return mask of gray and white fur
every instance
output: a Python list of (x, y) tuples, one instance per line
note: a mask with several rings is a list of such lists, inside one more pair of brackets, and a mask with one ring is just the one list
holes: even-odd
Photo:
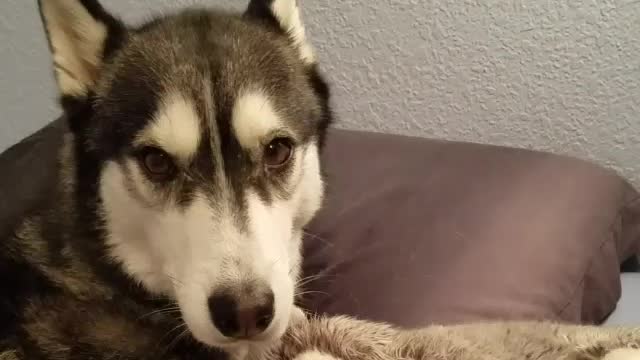
[(138, 26), (126, 25), (95, 0), (39, 0), (39, 7), (51, 52), (60, 100), (69, 129), (60, 155), (56, 191), (36, 206), (0, 245), (0, 265), (4, 286), (0, 295), (1, 336), (0, 351), (25, 359), (124, 359), (199, 358), (246, 352), (249, 346), (272, 343), (285, 332), (292, 314), (301, 259), (301, 232), (321, 205), (324, 192), (319, 155), (331, 117), (328, 87), (320, 73), (302, 24), (296, 0), (252, 0), (243, 14), (204, 8), (191, 8), (156, 17)]
[(267, 352), (257, 352), (246, 360), (535, 360), (640, 360), (640, 327), (614, 327), (575, 325), (536, 321), (491, 322), (445, 326), (431, 326), (420, 329), (399, 329), (388, 324), (364, 321), (349, 317), (313, 317), (308, 320), (298, 317), (285, 336)]

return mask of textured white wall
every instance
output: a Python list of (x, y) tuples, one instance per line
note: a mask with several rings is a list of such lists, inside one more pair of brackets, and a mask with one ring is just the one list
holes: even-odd
[[(309, 32), (335, 88), (337, 112), (344, 127), (517, 146), (546, 150), (593, 159), (616, 168), (640, 186), (640, 1), (631, 0), (301, 0)], [(3, 0), (0, 4), (0, 84), (0, 104), (3, 116), (0, 126), (0, 148), (8, 145), (55, 116), (49, 60), (35, 7), (35, 1)], [(231, 0), (174, 1), (170, 0), (111, 0), (102, 2), (134, 21), (156, 11), (187, 3), (214, 4), (238, 8), (243, 7), (247, 1)]]

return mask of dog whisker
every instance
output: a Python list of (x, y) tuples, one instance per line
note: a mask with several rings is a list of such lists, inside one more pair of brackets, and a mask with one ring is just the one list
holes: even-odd
[(317, 280), (328, 277), (329, 275), (324, 271), (317, 274), (312, 275), (301, 278), (296, 284), (297, 286), (301, 287)]
[(310, 295), (317, 294), (322, 295), (329, 296), (329, 293), (322, 291), (302, 291), (304, 292), (299, 292), (295, 294), (297, 297), (301, 297), (305, 295)]
[(189, 329), (185, 327), (184, 328), (171, 342), (168, 346), (168, 350), (169, 349), (173, 348), (176, 344), (185, 338), (189, 333)]
[[(159, 340), (158, 347), (161, 347), (161, 345), (164, 341), (166, 339), (171, 336), (171, 334), (176, 332), (182, 330), (182, 332), (188, 331), (188, 329), (186, 323), (182, 322), (181, 323), (177, 325), (171, 329)], [(163, 349), (169, 350), (173, 346), (174, 346), (177, 341), (176, 342), (175, 338)]]
[(142, 319), (150, 317), (154, 315), (162, 314), (166, 314), (179, 313), (181, 309), (177, 306), (170, 306), (172, 307), (158, 309), (150, 312), (139, 317), (138, 320), (142, 320)]
[(163, 273), (172, 283), (175, 287), (175, 285), (182, 286), (184, 286), (184, 283), (180, 280), (174, 276), (171, 275), (167, 273)]
[(332, 247), (335, 245), (332, 243), (327, 239), (319, 235), (311, 233), (307, 231), (303, 230), (303, 234), (307, 237), (311, 238), (311, 239), (320, 241), (322, 243), (326, 246), (328, 247)]

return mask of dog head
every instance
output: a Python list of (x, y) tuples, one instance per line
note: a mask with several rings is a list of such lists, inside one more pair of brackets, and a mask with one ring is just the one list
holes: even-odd
[(96, 210), (104, 231), (104, 251), (124, 272), (151, 292), (174, 298), (191, 333), (205, 344), (226, 348), (252, 341), (271, 341), (285, 331), (293, 307), (295, 283), (299, 272), (301, 231), (320, 206), (323, 190), (320, 171), (319, 153), (330, 118), (328, 87), (319, 73), (295, 0), (253, 0), (242, 15), (204, 9), (190, 9), (156, 18), (139, 26), (126, 26), (94, 0), (40, 0), (40, 10), (52, 52), (57, 85), (75, 143), (77, 188), (95, 196)]

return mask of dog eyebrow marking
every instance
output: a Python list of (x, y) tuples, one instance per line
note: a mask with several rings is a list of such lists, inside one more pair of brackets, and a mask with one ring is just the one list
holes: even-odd
[(201, 122), (194, 103), (182, 95), (176, 92), (171, 92), (160, 102), (157, 112), (152, 121), (144, 131), (139, 141), (142, 143), (149, 143), (158, 147), (184, 161), (188, 161), (193, 158), (197, 151), (201, 140)]
[(232, 128), (236, 138), (242, 147), (246, 149), (253, 149), (261, 145), (263, 138), (282, 127), (282, 122), (275, 110), (271, 101), (264, 91), (259, 90), (243, 91), (237, 98), (232, 111)]

